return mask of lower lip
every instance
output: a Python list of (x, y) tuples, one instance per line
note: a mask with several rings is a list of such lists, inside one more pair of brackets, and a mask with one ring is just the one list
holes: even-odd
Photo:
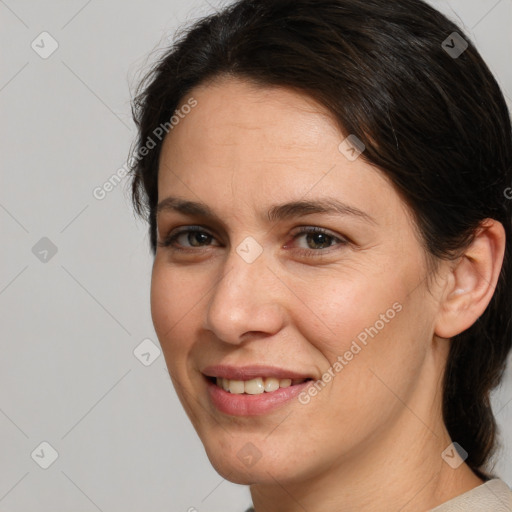
[(234, 394), (226, 391), (218, 386), (207, 378), (208, 390), (211, 400), (218, 410), (226, 414), (238, 416), (251, 416), (264, 414), (272, 411), (282, 406), (291, 400), (303, 391), (303, 390), (314, 381), (307, 381), (300, 384), (294, 385), (271, 392), (266, 392), (254, 395), (244, 394)]

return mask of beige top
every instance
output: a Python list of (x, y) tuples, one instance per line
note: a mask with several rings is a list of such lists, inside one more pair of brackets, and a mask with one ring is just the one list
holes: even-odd
[(512, 491), (505, 482), (498, 478), (495, 478), (488, 481), (463, 494), (458, 496), (431, 510), (431, 512), (512, 512)]
[[(512, 491), (505, 482), (498, 478), (488, 481), (463, 494), (458, 496), (431, 510), (428, 512), (512, 512)], [(252, 507), (245, 512), (255, 512)]]

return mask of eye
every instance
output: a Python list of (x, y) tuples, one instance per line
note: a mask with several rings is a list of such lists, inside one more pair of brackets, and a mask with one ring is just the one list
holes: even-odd
[(327, 230), (317, 227), (302, 227), (300, 231), (293, 236), (293, 240), (296, 240), (300, 238), (304, 239), (306, 243), (306, 248), (299, 248), (298, 251), (307, 256), (322, 256), (326, 251), (322, 249), (333, 247), (333, 242), (337, 241), (339, 245), (346, 245), (350, 242), (346, 240), (328, 232)]
[[(199, 226), (189, 226), (182, 229), (172, 232), (162, 241), (157, 243), (159, 247), (169, 247), (175, 251), (182, 251), (186, 252), (206, 246), (201, 244), (205, 244), (208, 245), (214, 237)], [(190, 246), (185, 245), (185, 248), (179, 247), (184, 245), (184, 241), (188, 242)], [(177, 245), (175, 242), (181, 242)]]
[[(172, 251), (185, 252), (195, 252), (199, 249), (208, 247), (215, 238), (200, 226), (188, 226), (171, 232), (163, 241), (159, 241), (157, 246), (164, 247), (169, 247)], [(349, 244), (348, 240), (335, 235), (322, 228), (310, 226), (308, 227), (301, 227), (300, 231), (293, 235), (293, 241), (303, 238), (307, 247), (300, 247), (295, 250), (306, 256), (321, 256), (326, 253), (325, 249), (331, 248), (334, 244), (343, 246)], [(289, 245), (285, 245), (284, 248), (289, 248)]]

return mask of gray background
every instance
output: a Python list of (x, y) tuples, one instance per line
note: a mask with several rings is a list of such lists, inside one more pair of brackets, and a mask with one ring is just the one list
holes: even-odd
[[(138, 1), (56, 0), (44, 2), (0, 0), (1, 75), (0, 80), (1, 154), (0, 221), (2, 236), (2, 264), (0, 268), (0, 320), (2, 357), (0, 361), (0, 511), (159, 511), (240, 512), (251, 501), (248, 488), (225, 481), (211, 468), (200, 442), (178, 402), (165, 367), (152, 326), (149, 307), (151, 259), (145, 225), (134, 217), (130, 205), (126, 178), (100, 201), (93, 196), (93, 190), (108, 180), (124, 164), (135, 133), (130, 114), (130, 97), (138, 78), (180, 24), (212, 11), (219, 1)], [(508, 97), (512, 97), (512, 0), (435, 1), (431, 2), (464, 27), (490, 65)], [(505, 444), (496, 470), (507, 483), (512, 485), (512, 376), (509, 369), (504, 386), (492, 397)], [(151, 339), (149, 355), (137, 358), (133, 352), (144, 339)], [(47, 470), (39, 466), (51, 461), (51, 451), (41, 442), (48, 442), (59, 456)], [(39, 55), (52, 49), (53, 41), (42, 33), (46, 30), (59, 46), (47, 59)]]

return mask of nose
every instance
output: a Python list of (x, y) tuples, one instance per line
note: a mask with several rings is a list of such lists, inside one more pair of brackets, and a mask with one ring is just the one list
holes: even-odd
[(269, 265), (269, 261), (265, 249), (253, 262), (248, 262), (237, 252), (234, 246), (222, 269), (223, 275), (217, 280), (208, 304), (204, 327), (225, 343), (239, 344), (254, 335), (265, 336), (276, 334), (283, 328), (286, 319), (283, 304), (286, 288)]

